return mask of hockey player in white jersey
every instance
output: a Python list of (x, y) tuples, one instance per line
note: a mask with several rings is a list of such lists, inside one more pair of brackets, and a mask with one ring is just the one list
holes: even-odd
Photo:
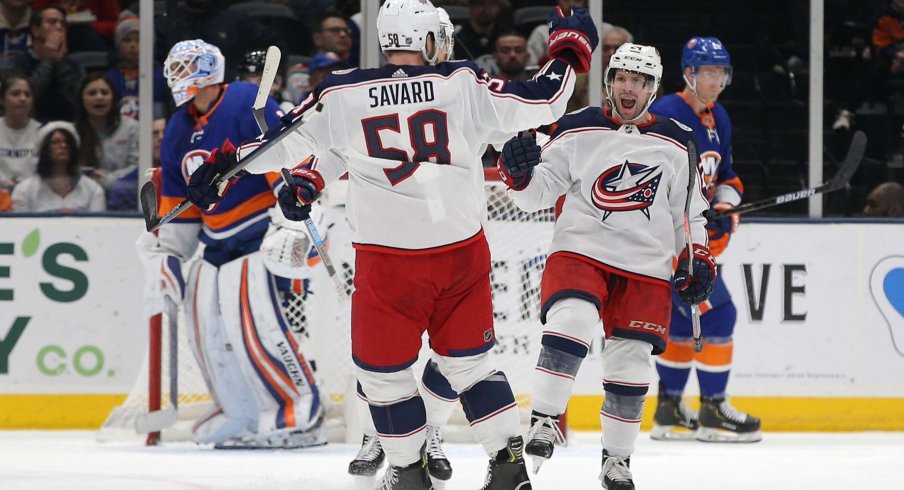
[[(283, 295), (294, 287), (302, 294), (311, 265), (317, 260), (302, 224), (287, 220), (276, 204), (275, 190), (283, 184), (278, 174), (247, 175), (233, 182), (231, 196), (212, 209), (193, 209), (159, 231), (159, 235), (145, 234), (139, 243), (149, 274), (147, 297), (152, 309), (161, 309), (164, 295), (177, 304), (184, 304), (186, 336), (214, 403), (213, 409), (197, 420), (193, 430), (194, 441), (222, 447), (301, 447), (326, 443), (320, 429), (323, 410), (310, 367), (298, 349), (282, 310)], [(160, 214), (165, 214), (187, 196), (187, 180), (195, 168), (204, 167), (202, 161), (239, 141), (261, 134), (251, 109), (258, 87), (247, 82), (222, 83), (225, 61), (218, 48), (199, 39), (177, 43), (167, 56), (164, 72), (179, 110), (170, 119), (161, 145)], [(276, 125), (281, 114), (275, 102), (269, 99), (263, 113), (271, 125)], [(192, 259), (200, 248), (203, 252), (183, 278), (183, 264)], [(320, 220), (322, 215), (318, 209), (313, 219)]]
[[(442, 448), (441, 430), (447, 423), (458, 402), (458, 395), (440, 371), (436, 362), (431, 360), (426, 365), (421, 377), (420, 392), (425, 405), (427, 425), (426, 434), (427, 439), (425, 449), (428, 473), (436, 486), (441, 489), (443, 482), (452, 478), (452, 466)], [(382, 465), (385, 458), (385, 454), (373, 423), (366, 400), (357, 398), (363, 430), (362, 443), (356, 458), (349, 463), (348, 473), (354, 476), (373, 477)], [(437, 59), (439, 63), (452, 60), (454, 51), (454, 27), (446, 10), (438, 7), (437, 11), (441, 28), (437, 42)]]
[[(520, 130), (553, 122), (563, 114), (574, 84), (575, 70), (586, 72), (599, 36), (585, 9), (574, 9), (573, 16), (551, 15), (550, 60), (530, 82), (494, 81), (472, 61), (437, 63), (436, 40), (441, 29), (436, 8), (427, 0), (387, 0), (379, 10), (377, 26), (381, 46), (390, 63), (380, 68), (332, 73), (291, 115), (286, 125), (268, 134), (266, 139), (291, 130), (280, 142), (267, 146), (245, 170), (256, 173), (287, 167), (292, 170), (298, 193), (280, 192), (279, 201), (289, 219), (305, 219), (307, 204), (314, 201), (326, 184), (349, 172), (348, 206), (356, 251), (355, 292), (352, 299), (352, 351), (361, 395), (368, 400), (373, 420), (390, 464), (380, 487), (388, 489), (431, 488), (423, 454), (426, 426), (425, 410), (411, 368), (420, 350), (422, 333), (427, 330), (437, 366), (457, 393), (477, 438), (491, 459), (483, 489), (531, 489), (522, 454), (523, 440), (518, 434), (518, 409), (506, 376), (489, 365), (489, 352), (495, 342), (491, 296), (489, 251), (482, 227), (485, 212), (481, 157), (488, 143), (501, 143)], [(219, 201), (221, 192), (203, 172), (196, 172), (191, 181), (204, 195), (192, 198), (202, 208)], [(295, 165), (311, 153), (317, 157), (309, 170)], [(243, 147), (241, 155), (260, 144)]]
[(548, 208), (564, 195), (541, 285), (542, 346), (535, 373), (531, 428), (526, 450), (535, 460), (535, 469), (552, 456), (555, 444), (561, 437), (556, 425), (568, 402), (574, 380), (601, 319), (606, 337), (603, 352), (605, 401), (601, 411), (603, 453), (600, 479), (604, 488), (622, 490), (635, 488), (628, 464), (639, 432), (643, 404), (650, 380), (650, 359), (664, 350), (668, 333), (673, 257), (679, 257), (673, 285), (687, 303), (700, 303), (710, 294), (716, 271), (708, 248), (703, 213), (708, 207), (697, 178), (689, 212), (694, 254), (690, 266), (683, 231), (689, 168), (686, 144), (691, 137), (690, 130), (672, 120), (655, 118), (648, 110), (658, 88), (663, 69), (656, 48), (628, 43), (617, 49), (604, 76), (610, 108), (589, 107), (562, 117), (541, 152), (531, 133), (524, 133), (506, 143), (498, 167), (515, 203), (526, 212)]

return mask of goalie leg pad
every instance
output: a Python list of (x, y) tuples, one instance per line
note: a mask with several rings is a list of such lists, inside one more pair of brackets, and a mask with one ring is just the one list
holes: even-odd
[(309, 364), (302, 355), (284, 317), (274, 278), (268, 271), (260, 254), (255, 252), (220, 267), (219, 288), (224, 323), (247, 385), (254, 396), (260, 409), (259, 423), (256, 432), (258, 438), (275, 437), (279, 433), (302, 432), (319, 427), (323, 410), (315, 380)]
[(535, 385), (532, 406), (532, 410), (549, 415), (558, 415), (564, 412), (571, 394), (574, 381), (581, 364), (588, 352), (594, 330), (599, 326), (599, 313), (597, 307), (591, 302), (576, 298), (565, 298), (554, 303), (547, 313), (547, 319), (541, 342), (541, 349), (535, 372)]
[(428, 426), (441, 427), (445, 426), (452, 413), (457, 405), (459, 396), (457, 392), (453, 390), (448, 380), (439, 370), (438, 364), (433, 360), (429, 360), (425, 367), (422, 377), (422, 395), (426, 409)]
[(257, 423), (258, 406), (250, 393), (226, 333), (219, 307), (219, 297), (217, 285), (218, 269), (206, 261), (201, 260), (194, 263), (190, 272), (185, 304), (186, 330), (190, 346), (214, 402), (222, 412), (223, 417), (210, 417), (206, 423), (198, 424), (194, 433), (195, 441), (201, 443), (219, 443), (231, 437), (241, 436), (247, 430), (253, 430)]
[(359, 383), (359, 395), (367, 400), (374, 425), (388, 460), (395, 466), (407, 466), (421, 459), (420, 451), (426, 440), (426, 414), (424, 404), (418, 392), (413, 370), (409, 367), (401, 370), (390, 372), (379, 372), (367, 370), (356, 365), (356, 372)]
[(603, 431), (603, 447), (609, 454), (625, 457), (630, 456), (635, 448), (635, 443), (640, 430), (642, 408), (651, 378), (650, 360), (652, 353), (652, 345), (644, 341), (614, 337), (609, 340), (603, 351), (604, 375), (603, 385), (605, 393), (605, 399), (600, 414)]

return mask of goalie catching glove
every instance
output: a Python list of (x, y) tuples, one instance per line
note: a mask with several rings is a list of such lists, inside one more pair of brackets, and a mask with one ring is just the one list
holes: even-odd
[(515, 137), (506, 142), (496, 166), (503, 182), (511, 189), (519, 191), (527, 187), (532, 176), (534, 167), (540, 163), (540, 148), (537, 144), (535, 134), (531, 131), (522, 131)]
[(684, 303), (694, 305), (707, 300), (713, 292), (714, 282), (716, 278), (716, 265), (713, 257), (706, 246), (698, 244), (693, 244), (693, 277), (689, 273), (689, 263), (687, 251), (685, 248), (679, 257), (678, 264), (674, 277), (674, 289)]
[(548, 54), (550, 58), (559, 58), (568, 63), (578, 73), (587, 73), (590, 69), (592, 53), (598, 45), (599, 39), (596, 27), (586, 8), (572, 7), (572, 16), (564, 17), (560, 8), (556, 7), (551, 14), (548, 21), (549, 29)]
[(212, 211), (225, 195), (231, 183), (231, 179), (214, 185), (216, 180), (230, 170), (237, 164), (236, 147), (227, 139), (220, 148), (214, 149), (199, 167), (194, 171), (190, 177), (187, 188), (188, 199), (201, 210)]
[(322, 177), (317, 171), (302, 167), (292, 170), (292, 185), (285, 185), (279, 190), (277, 199), (285, 217), (292, 221), (305, 221), (311, 213), (311, 205), (319, 196), (325, 185)]

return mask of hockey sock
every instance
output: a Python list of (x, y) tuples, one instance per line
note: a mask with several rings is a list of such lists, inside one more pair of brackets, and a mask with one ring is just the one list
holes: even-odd
[(415, 395), (407, 399), (384, 405), (376, 404), (370, 401), (370, 412), (377, 432), (384, 450), (391, 464), (395, 466), (406, 466), (420, 460), (420, 450), (426, 440), (426, 414), (423, 401), (419, 395)]
[(656, 367), (660, 380), (661, 386), (669, 396), (681, 396), (686, 386), (693, 363), (694, 356), (692, 339), (668, 340), (666, 350), (656, 358)]
[(422, 385), (424, 389), (423, 397), (426, 408), (428, 426), (443, 427), (448, 421), (458, 402), (459, 395), (451, 386), (448, 380), (440, 371), (435, 361), (430, 360), (425, 367), (422, 377)]
[(520, 419), (513, 393), (504, 373), (497, 372), (488, 376), (460, 394), (461, 403), (466, 417), (469, 421), (478, 441), (482, 444), (488, 456), (493, 457), (500, 450), (507, 446), (509, 438), (518, 434)]
[(604, 383), (605, 397), (600, 416), (602, 428), (602, 447), (611, 455), (625, 457), (631, 456), (635, 448), (635, 443), (640, 430), (642, 409), (647, 388), (643, 388), (609, 383)]
[(704, 348), (700, 353), (695, 353), (696, 368), (701, 394), (708, 397), (725, 397), (733, 356), (733, 343), (732, 336), (737, 315), (736, 309), (733, 303), (729, 302), (720, 305), (705, 313), (701, 318), (701, 328), (703, 332)]
[(532, 410), (546, 414), (558, 415), (564, 412), (571, 394), (576, 374), (589, 349), (586, 345), (560, 336), (545, 334), (542, 339), (542, 345), (534, 377), (534, 393), (532, 403)]

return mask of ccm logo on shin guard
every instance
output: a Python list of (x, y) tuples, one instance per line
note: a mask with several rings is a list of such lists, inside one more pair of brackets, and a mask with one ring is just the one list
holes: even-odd
[(647, 330), (662, 334), (666, 334), (666, 328), (660, 325), (654, 323), (637, 320), (631, 320), (628, 325), (630, 328), (634, 328)]

